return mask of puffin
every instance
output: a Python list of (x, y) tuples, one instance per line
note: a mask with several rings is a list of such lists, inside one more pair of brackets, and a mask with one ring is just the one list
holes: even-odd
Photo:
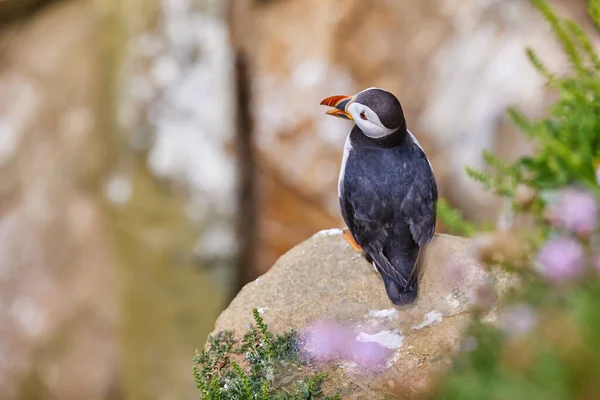
[(418, 293), (418, 281), (423, 252), (434, 236), (436, 224), (437, 185), (432, 166), (419, 142), (408, 129), (400, 101), (391, 92), (378, 88), (368, 88), (352, 96), (338, 95), (329, 97), (321, 101), (321, 105), (332, 107), (326, 114), (355, 122), (346, 139), (338, 182), (338, 198), (342, 217), (347, 227), (344, 231), (344, 237), (354, 249), (370, 262), (382, 278), (388, 298), (396, 306), (408, 305), (414, 302)]

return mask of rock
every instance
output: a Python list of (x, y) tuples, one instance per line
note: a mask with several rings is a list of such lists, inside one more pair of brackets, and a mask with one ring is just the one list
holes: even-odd
[[(447, 235), (436, 235), (426, 253), (418, 300), (411, 306), (395, 307), (387, 298), (381, 278), (366, 261), (351, 249), (341, 236), (341, 231), (336, 229), (321, 232), (291, 250), (279, 259), (269, 272), (245, 286), (218, 319), (214, 333), (224, 330), (234, 330), (239, 336), (245, 332), (252, 321), (252, 308), (258, 308), (272, 331), (281, 332), (293, 328), (300, 331), (320, 320), (333, 320), (355, 326), (358, 340), (375, 342), (393, 350), (387, 359), (385, 369), (375, 374), (364, 371), (357, 365), (350, 362), (330, 363), (324, 368), (330, 375), (327, 386), (343, 392), (344, 398), (359, 399), (377, 399), (399, 394), (417, 394), (426, 388), (433, 372), (448, 365), (450, 353), (457, 347), (462, 329), (469, 318), (470, 305), (478, 296), (479, 288), (491, 283), (498, 293), (503, 293), (514, 281), (504, 273), (490, 273), (471, 256), (470, 240)], [(493, 309), (486, 317), (492, 322), (496, 315)]]

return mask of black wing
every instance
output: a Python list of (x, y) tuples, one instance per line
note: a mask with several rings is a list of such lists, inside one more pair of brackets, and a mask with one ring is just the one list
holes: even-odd
[(415, 179), (410, 187), (402, 204), (402, 213), (408, 224), (409, 229), (412, 238), (419, 248), (418, 253), (409, 277), (410, 285), (416, 282), (418, 274), (422, 260), (422, 254), (425, 248), (432, 238), (434, 234), (436, 225), (436, 208), (438, 196), (437, 184), (432, 169), (423, 152), (419, 149), (429, 168), (419, 168), (415, 176)]
[(405, 290), (410, 289), (416, 278), (415, 271), (418, 267), (421, 251), (432, 238), (435, 228), (436, 215), (435, 206), (437, 199), (437, 185), (428, 161), (421, 149), (414, 147), (413, 161), (408, 165), (408, 169), (393, 171), (383, 171), (370, 162), (349, 162), (346, 167), (346, 175), (340, 190), (340, 204), (343, 218), (357, 242), (376, 263), (380, 272), (401, 285)]
[(414, 180), (411, 185), (401, 206), (402, 213), (408, 224), (413, 239), (421, 248), (426, 246), (434, 235), (436, 224), (436, 205), (438, 197), (438, 191), (437, 186), (433, 172), (423, 152), (420, 151), (423, 155), (424, 160), (427, 164), (428, 168), (418, 168)]

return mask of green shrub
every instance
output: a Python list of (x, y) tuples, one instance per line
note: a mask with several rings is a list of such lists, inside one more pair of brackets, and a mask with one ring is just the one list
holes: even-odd
[[(232, 332), (225, 331), (208, 338), (208, 349), (195, 354), (193, 371), (195, 380), (203, 399), (210, 400), (318, 400), (336, 400), (338, 396), (329, 397), (324, 395), (321, 387), (327, 375), (322, 374), (308, 374), (304, 372), (304, 363), (299, 355), (298, 344), (298, 334), (292, 330), (282, 335), (275, 335), (269, 331), (258, 311), (254, 308), (253, 313), (255, 323), (244, 336), (241, 342), (235, 339)], [(245, 369), (231, 358), (236, 355), (244, 359)]]

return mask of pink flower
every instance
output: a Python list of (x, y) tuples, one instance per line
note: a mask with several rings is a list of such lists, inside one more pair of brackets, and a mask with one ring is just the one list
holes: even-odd
[(347, 327), (333, 322), (326, 321), (318, 322), (306, 329), (305, 333), (306, 339), (303, 348), (308, 355), (317, 360), (324, 361), (330, 361), (341, 356), (352, 344), (354, 337), (353, 331)]
[(510, 307), (502, 312), (500, 316), (500, 326), (505, 332), (511, 335), (522, 335), (527, 333), (536, 325), (536, 316), (533, 310), (530, 306), (523, 304), (518, 304)]
[(461, 341), (460, 347), (462, 351), (469, 352), (473, 351), (477, 349), (478, 345), (477, 339), (471, 336), (468, 336), (462, 343)]
[(539, 252), (537, 258), (539, 264), (537, 268), (540, 274), (550, 281), (557, 282), (567, 280), (581, 276), (584, 271), (584, 251), (581, 245), (574, 239), (567, 237), (557, 237), (546, 242)]
[(369, 342), (361, 342), (354, 340), (345, 356), (346, 359), (353, 361), (362, 366), (371, 369), (375, 369), (383, 366), (385, 361), (391, 353), (391, 350), (383, 347), (377, 343)]
[(301, 346), (303, 353), (312, 359), (317, 361), (326, 362), (337, 360), (352, 361), (363, 367), (370, 369), (378, 369), (384, 366), (387, 359), (392, 354), (392, 350), (384, 347), (377, 343), (357, 340), (357, 333), (355, 329), (350, 326), (328, 321), (320, 321), (308, 327), (304, 332), (304, 339)]
[(588, 236), (594, 232), (597, 226), (598, 208), (596, 201), (593, 195), (583, 190), (569, 188), (561, 191), (558, 195), (556, 203), (549, 206), (547, 211), (550, 222), (556, 226), (567, 229), (581, 236)]

